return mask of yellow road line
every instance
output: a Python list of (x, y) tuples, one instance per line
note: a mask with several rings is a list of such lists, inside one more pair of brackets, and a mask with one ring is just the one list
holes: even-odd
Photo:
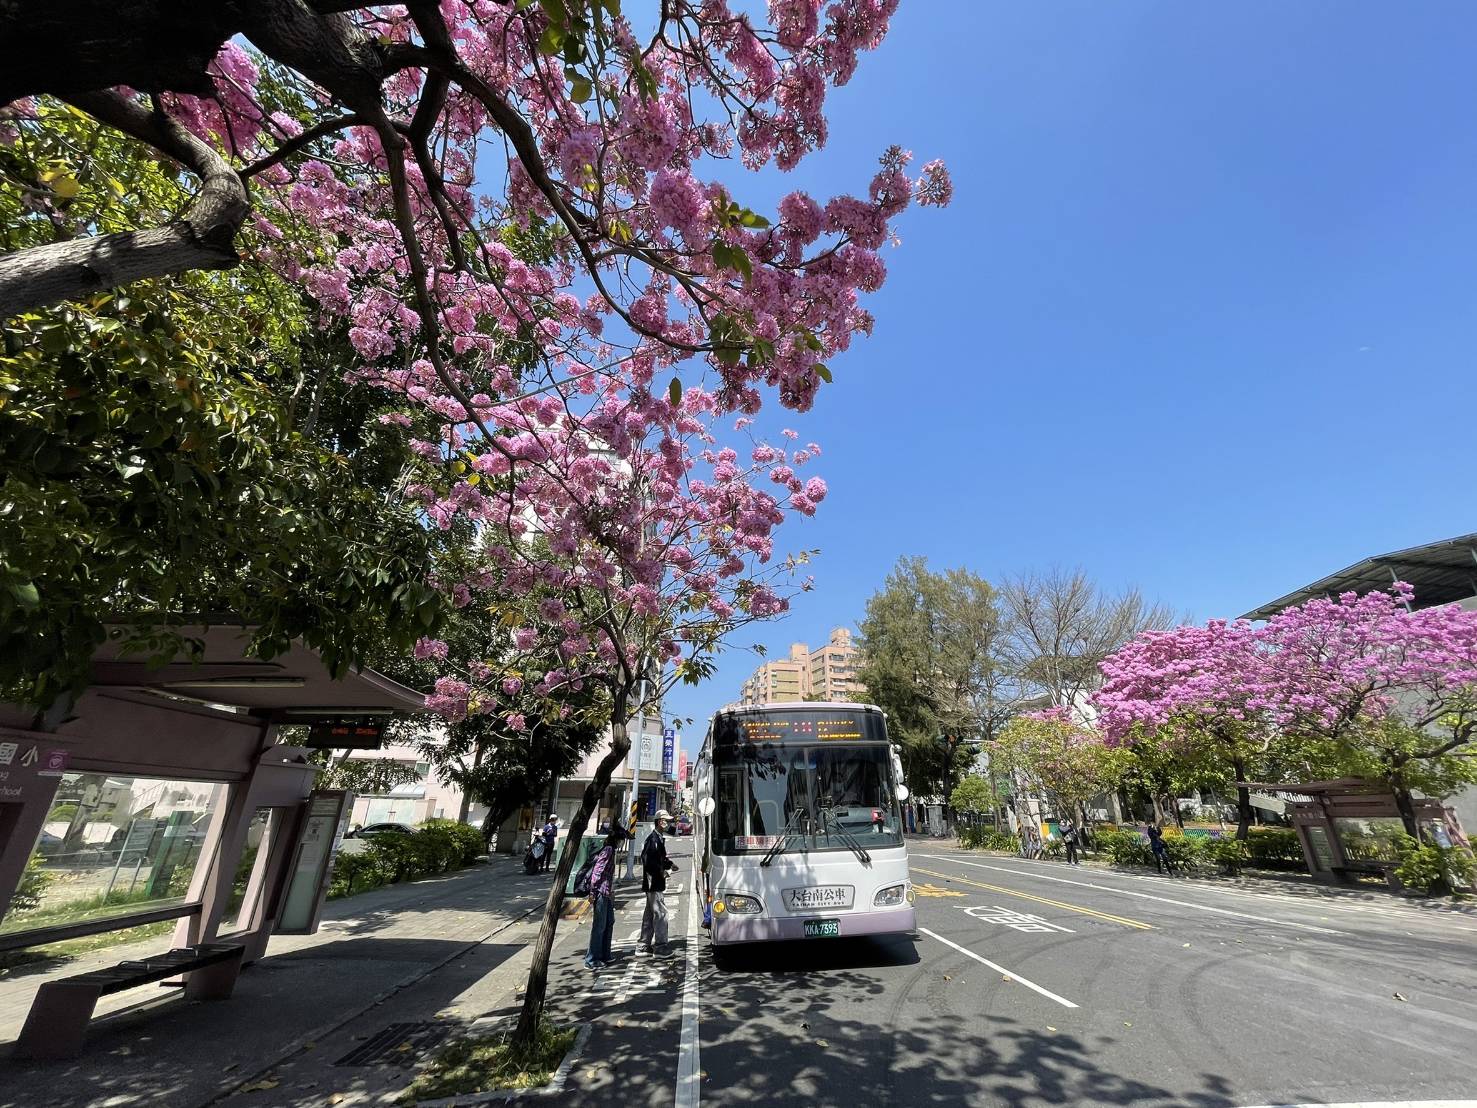
[(914, 872), (920, 873), (1006, 895), (1025, 899), (1097, 918), (1109, 922), (1135, 929), (1149, 930), (1154, 929), (1153, 925), (1132, 919), (1102, 912), (1093, 909), (1040, 896), (1008, 888), (913, 866)]

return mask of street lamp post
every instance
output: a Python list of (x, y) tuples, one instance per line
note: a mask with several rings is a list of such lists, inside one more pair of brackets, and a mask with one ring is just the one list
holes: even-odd
[(640, 772), (645, 743), (645, 716), (643, 712), (636, 717), (637, 727), (637, 739), (632, 748), (633, 758), (629, 811), (631, 840), (628, 845), (627, 865), (624, 880), (633, 880), (637, 848), (635, 838), (636, 813), (639, 803)]

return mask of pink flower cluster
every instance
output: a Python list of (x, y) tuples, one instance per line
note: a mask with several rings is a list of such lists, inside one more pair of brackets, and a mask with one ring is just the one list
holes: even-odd
[(1107, 741), (1119, 743), (1138, 731), (1152, 732), (1186, 719), (1213, 728), (1219, 724), (1335, 739), (1356, 727), (1392, 716), (1415, 728), (1428, 727), (1453, 709), (1468, 712), (1477, 682), (1477, 612), (1453, 605), (1408, 611), (1412, 588), (1402, 582), (1389, 591), (1315, 598), (1277, 614), (1259, 628), (1241, 620), (1144, 633), (1102, 663), (1104, 683), (1093, 699)]
[[(399, 132), (356, 124), (251, 175), (259, 206), (257, 257), (306, 289), (334, 325), (343, 324), (360, 361), (348, 378), (391, 391), (444, 428), (409, 445), (431, 466), (461, 466), (442, 481), (417, 481), (408, 491), (439, 528), (467, 519), (488, 535), (484, 564), (446, 587), (459, 607), (489, 592), (528, 600), (512, 648), (557, 654), (559, 665), (514, 692), (483, 662), (471, 684), (444, 677), (427, 703), (453, 719), (475, 709), (522, 720), (513, 697), (571, 688), (655, 661), (675, 666), (711, 649), (735, 623), (780, 614), (789, 602), (777, 579), (801, 563), (774, 561), (775, 529), (790, 515), (811, 516), (829, 491), (823, 478), (800, 473), (820, 452), (755, 442), (744, 450), (718, 443), (720, 420), (759, 412), (770, 389), (785, 408), (807, 411), (830, 372), (826, 363), (873, 327), (860, 299), (887, 279), (881, 252), (909, 204), (946, 204), (952, 187), (939, 161), (908, 177), (909, 153), (890, 146), (864, 194), (819, 201), (796, 191), (780, 202), (776, 223), (742, 207), (722, 184), (700, 177), (706, 159), (738, 153), (745, 166), (790, 169), (826, 142), (825, 99), (883, 39), (897, 0), (770, 0), (768, 22), (719, 0), (663, 5), (664, 33), (640, 42), (628, 22), (601, 5), (604, 67), (570, 81), (563, 60), (538, 49), (561, 5), (474, 2), (370, 9), (356, 17), (381, 46), (424, 43), (429, 20), (440, 24), (466, 77), (452, 77), (419, 159), (397, 144), (411, 130), (430, 72), (410, 65), (385, 83), (385, 110)], [(250, 161), (342, 110), (323, 90), (303, 82), (296, 116), (259, 108), (257, 64), (233, 42), (214, 61), (219, 98), (170, 97), (170, 108), (184, 124)], [(534, 225), (559, 231), (517, 251), (497, 232)], [(510, 142), (501, 107), (525, 121), (528, 143)], [(446, 644), (422, 639), (416, 657), (445, 660)]]

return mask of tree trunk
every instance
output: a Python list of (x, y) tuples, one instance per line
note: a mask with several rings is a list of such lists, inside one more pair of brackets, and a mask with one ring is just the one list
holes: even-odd
[(1400, 781), (1392, 780), (1390, 785), (1396, 801), (1396, 805), (1407, 834), (1419, 840), (1420, 836), (1411, 793)]
[(564, 897), (564, 891), (590, 817), (606, 790), (616, 767), (623, 761), (631, 747), (625, 721), (626, 696), (617, 695), (612, 714), (612, 744), (610, 750), (597, 766), (595, 777), (586, 787), (578, 810), (571, 819), (564, 848), (549, 891), (528, 977), (523, 1006), (510, 1043), (515, 1047), (532, 1046), (540, 1023), (548, 981), (548, 967)]
[(1250, 825), (1252, 821), (1252, 809), (1249, 797), (1249, 789), (1243, 783), (1246, 779), (1246, 771), (1244, 761), (1238, 756), (1232, 756), (1231, 763), (1237, 784), (1236, 789), (1238, 818), (1235, 839), (1242, 842), (1248, 838)]

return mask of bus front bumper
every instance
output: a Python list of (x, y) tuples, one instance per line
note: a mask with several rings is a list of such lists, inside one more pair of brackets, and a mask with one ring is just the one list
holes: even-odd
[(915, 910), (910, 906), (867, 912), (840, 912), (833, 916), (793, 917), (745, 917), (725, 913), (714, 916), (711, 940), (715, 945), (805, 939), (804, 925), (807, 919), (835, 919), (838, 924), (838, 937), (859, 937), (912, 932), (915, 927)]

